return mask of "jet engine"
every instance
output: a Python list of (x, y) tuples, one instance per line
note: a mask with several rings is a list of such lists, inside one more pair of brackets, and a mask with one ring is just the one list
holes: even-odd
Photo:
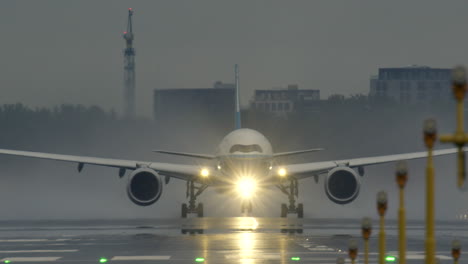
[(340, 204), (347, 204), (355, 200), (359, 193), (360, 185), (360, 178), (356, 171), (348, 167), (336, 167), (328, 172), (325, 183), (325, 191), (329, 199), (335, 203)]
[(127, 192), (128, 196), (132, 202), (138, 205), (143, 206), (148, 206), (156, 202), (160, 197), (162, 193), (163, 183), (159, 174), (155, 171), (151, 169), (145, 168), (139, 168), (131, 173), (129, 177), (129, 181), (127, 185)]

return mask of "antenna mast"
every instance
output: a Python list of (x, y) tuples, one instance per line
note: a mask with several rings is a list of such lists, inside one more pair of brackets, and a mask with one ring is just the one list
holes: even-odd
[(124, 91), (123, 95), (124, 103), (124, 117), (132, 120), (135, 116), (135, 51), (133, 47), (133, 41), (134, 37), (132, 27), (132, 23), (133, 9), (129, 7), (128, 12), (128, 18), (127, 31), (124, 32), (123, 37), (126, 42), (126, 47), (124, 50)]

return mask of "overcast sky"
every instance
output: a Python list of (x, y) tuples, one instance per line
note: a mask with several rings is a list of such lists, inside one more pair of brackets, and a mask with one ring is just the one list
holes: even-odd
[(266, 89), (294, 83), (303, 88), (321, 89), (323, 99), (334, 93), (351, 94), (368, 92), (369, 77), (377, 72), (378, 68), (418, 64), (436, 67), (448, 67), (468, 61), (468, 5), (463, 1), (315, 1), (238, 0), (232, 1), (209, 0), (185, 1), (164, 0), (152, 1), (66, 1), (3, 1), (0, 5), (1, 58), (0, 63), (0, 103), (21, 102), (31, 106), (49, 106), (64, 103), (95, 104), (121, 111), (124, 43), (122, 35), (126, 25), (128, 7), (135, 8), (134, 22), (137, 80), (137, 110), (139, 115), (151, 117), (153, 88), (168, 88), (211, 87), (214, 80), (233, 82), (233, 64), (238, 63), (241, 70), (242, 104), (247, 105), (254, 89)]

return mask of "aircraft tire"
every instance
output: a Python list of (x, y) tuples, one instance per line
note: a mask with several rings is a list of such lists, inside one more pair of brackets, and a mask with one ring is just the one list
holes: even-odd
[(286, 204), (281, 204), (281, 217), (284, 218), (287, 216), (287, 208)]
[(187, 218), (188, 209), (187, 204), (183, 203), (181, 209), (181, 217), (183, 218)]
[(202, 217), (204, 216), (204, 208), (203, 203), (199, 203), (197, 207), (197, 216), (201, 218)]
[(304, 214), (303, 204), (301, 203), (299, 203), (297, 209), (297, 214), (298, 218), (303, 218)]

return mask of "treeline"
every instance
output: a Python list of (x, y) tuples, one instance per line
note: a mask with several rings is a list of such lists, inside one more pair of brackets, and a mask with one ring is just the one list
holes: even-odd
[[(50, 108), (32, 108), (19, 104), (0, 106), (0, 148), (9, 148), (72, 153), (82, 153), (107, 155), (111, 153), (118, 156), (126, 156), (160, 147), (183, 151), (192, 151), (213, 152), (215, 147), (224, 136), (233, 129), (233, 114), (222, 118), (206, 112), (201, 118), (199, 113), (187, 113), (173, 120), (169, 119), (159, 123), (151, 119), (127, 120), (120, 118), (114, 111), (106, 111), (97, 106), (63, 105)], [(328, 149), (331, 156), (361, 153), (377, 152), (378, 148), (384, 148), (389, 152), (397, 152), (420, 148), (420, 133), (423, 120), (432, 116), (438, 120), (441, 131), (451, 131), (454, 124), (454, 104), (448, 103), (405, 106), (361, 95), (357, 95), (346, 98), (335, 94), (310, 111), (300, 111), (282, 117), (261, 112), (251, 109), (243, 111), (243, 126), (258, 130), (267, 136), (277, 151), (283, 151), (313, 147), (324, 147)]]
[(253, 110), (245, 114), (249, 126), (263, 132), (272, 141), (279, 151), (309, 147), (323, 147), (329, 150), (319, 156), (342, 157), (387, 153), (419, 150), (423, 147), (421, 134), (423, 121), (428, 118), (433, 118), (437, 120), (440, 131), (452, 131), (454, 127), (455, 113), (455, 102), (442, 101), (423, 104), (403, 105), (386, 98), (373, 98), (362, 95), (357, 95), (346, 97), (339, 95), (333, 95), (327, 100), (321, 101), (317, 106), (306, 111), (300, 111), (292, 113), (285, 117), (268, 114)]

